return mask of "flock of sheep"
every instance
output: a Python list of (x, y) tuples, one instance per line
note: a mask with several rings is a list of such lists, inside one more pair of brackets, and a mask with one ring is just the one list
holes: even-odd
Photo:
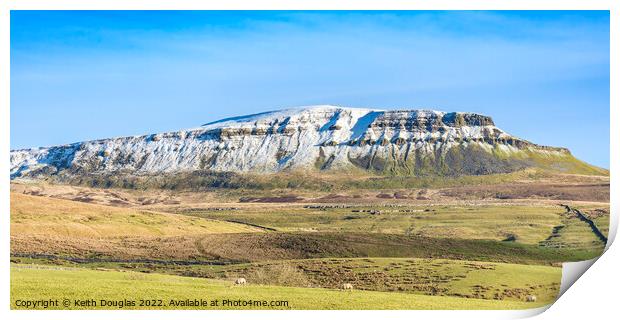
[[(245, 285), (247, 284), (247, 280), (245, 278), (241, 277), (237, 278), (234, 282), (235, 285)], [(349, 283), (343, 283), (341, 287), (341, 290), (345, 291), (347, 290), (352, 291), (353, 289), (353, 285)], [(527, 296), (526, 297), (526, 301), (529, 302), (536, 302), (538, 298), (534, 295), (529, 295)]]

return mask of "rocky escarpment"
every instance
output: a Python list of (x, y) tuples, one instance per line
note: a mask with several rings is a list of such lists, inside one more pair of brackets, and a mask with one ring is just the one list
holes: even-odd
[(490, 117), (471, 113), (453, 112), (449, 113), (427, 110), (398, 110), (388, 111), (327, 106), (315, 106), (230, 118), (206, 124), (198, 128), (174, 132), (97, 140), (59, 146), (11, 151), (11, 178), (90, 174), (123, 174), (145, 175), (206, 170), (217, 172), (248, 172), (273, 173), (288, 170), (368, 170), (381, 173), (412, 175), (447, 175), (486, 174), (512, 171), (542, 164), (541, 159), (552, 159), (551, 165), (561, 164), (561, 159), (572, 158), (567, 149), (540, 146), (510, 135), (497, 127)]

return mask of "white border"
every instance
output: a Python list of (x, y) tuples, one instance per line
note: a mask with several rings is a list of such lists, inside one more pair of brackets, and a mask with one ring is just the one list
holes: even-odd
[[(0, 0), (0, 126), (0, 172), (6, 172), (0, 179), (0, 209), (3, 214), (0, 229), (2, 240), (0, 255), (3, 259), (2, 278), (3, 289), (0, 294), (1, 313), (6, 314), (4, 318), (35, 319), (43, 318), (82, 319), (86, 316), (95, 319), (129, 319), (141, 317), (152, 319), (187, 318), (194, 317), (220, 319), (238, 318), (253, 319), (287, 319), (293, 317), (303, 319), (312, 319), (317, 317), (374, 319), (384, 317), (396, 318), (475, 319), (521, 318), (538, 314), (546, 309), (519, 311), (90, 311), (86, 312), (64, 311), (10, 311), (9, 282), (9, 184), (10, 116), (9, 112), (10, 98), (10, 10), (55, 10), (64, 9), (87, 10), (196, 10), (200, 9), (223, 10), (424, 10), (610, 10), (611, 22), (610, 34), (611, 56), (611, 108), (610, 113), (611, 151), (610, 168), (613, 177), (615, 165), (619, 159), (619, 131), (617, 125), (620, 116), (618, 94), (613, 88), (620, 88), (618, 78), (620, 66), (617, 62), (620, 26), (620, 1), (614, 0), (438, 0), (431, 1), (397, 0), (386, 1), (370, 0), (238, 0), (219, 1), (205, 0), (200, 1), (186, 0), (167, 1), (163, 0), (21, 0)], [(606, 316), (616, 311), (616, 289), (620, 284), (619, 277), (615, 275), (620, 269), (620, 254), (616, 246), (610, 248), (588, 272), (578, 281), (546, 312), (542, 313), (542, 318), (555, 319), (561, 316), (592, 318)], [(618, 223), (618, 184), (612, 179), (611, 193), (612, 222), (610, 226), (610, 243), (614, 239)], [(584, 271), (582, 266), (572, 270), (565, 269), (565, 276), (578, 277)]]

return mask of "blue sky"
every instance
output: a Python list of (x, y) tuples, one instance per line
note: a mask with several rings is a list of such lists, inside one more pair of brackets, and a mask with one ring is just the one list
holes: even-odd
[(220, 118), (302, 105), (332, 104), (356, 107), (397, 108), (429, 108), (447, 111), (472, 111), (492, 116), (499, 127), (514, 135), (541, 144), (568, 147), (578, 158), (603, 167), (609, 168), (609, 15), (607, 11), (473, 12), (414, 11), (410, 12), (325, 12), (91, 11), (11, 11), (11, 149), (70, 143), (92, 139), (159, 132), (195, 127)]

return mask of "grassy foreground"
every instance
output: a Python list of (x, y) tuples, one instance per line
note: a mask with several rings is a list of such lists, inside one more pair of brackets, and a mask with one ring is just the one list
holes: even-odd
[(498, 263), (458, 260), (405, 258), (359, 258), (347, 259), (337, 258), (270, 261), (255, 263), (244, 263), (228, 265), (158, 265), (151, 263), (114, 263), (108, 262), (76, 263), (60, 260), (13, 258), (15, 264), (45, 265), (49, 267), (72, 269), (76, 267), (94, 270), (123, 271), (177, 275), (188, 277), (229, 280), (244, 277), (252, 284), (308, 288), (319, 288), (340, 289), (343, 283), (351, 283), (355, 289), (370, 291), (393, 292), (494, 300), (524, 301), (528, 295), (535, 295), (538, 301), (550, 303), (556, 299), (559, 291), (562, 271), (560, 267)]
[[(127, 272), (53, 268), (30, 265), (13, 265), (11, 269), (11, 309), (25, 309), (17, 306), (16, 300), (29, 301), (55, 299), (59, 299), (59, 306), (50, 309), (66, 309), (63, 305), (63, 299), (70, 299), (70, 309), (119, 309), (119, 304), (111, 301), (135, 301), (136, 306), (122, 307), (129, 309), (302, 309), (529, 309), (543, 306), (546, 302), (529, 303), (525, 302), (475, 299), (419, 295), (403, 293), (372, 292), (355, 290), (351, 292), (325, 289), (254, 285), (234, 286), (228, 281), (193, 278), (167, 275)], [(264, 307), (242, 306), (221, 306), (224, 300), (236, 301), (241, 300), (264, 300), (269, 304), (273, 301), (288, 301), (288, 306), (268, 306)], [(172, 300), (179, 301), (198, 299), (219, 300), (219, 307), (204, 307), (170, 306)], [(98, 306), (75, 307), (75, 299), (87, 300), (94, 299)], [(139, 306), (141, 300), (161, 299), (162, 306)], [(101, 307), (101, 299), (110, 301), (109, 306)]]
[(192, 274), (206, 278), (233, 279), (237, 277), (244, 277), (251, 283), (305, 287), (309, 286), (316, 287), (338, 289), (342, 283), (351, 283), (355, 289), (390, 292), (406, 292), (416, 294), (519, 301), (524, 301), (528, 295), (535, 295), (539, 301), (551, 303), (557, 296), (559, 291), (562, 271), (560, 267), (483, 262), (459, 260), (401, 258), (358, 258), (354, 259), (316, 259), (277, 261), (219, 266), (195, 266), (180, 272), (185, 275)]

